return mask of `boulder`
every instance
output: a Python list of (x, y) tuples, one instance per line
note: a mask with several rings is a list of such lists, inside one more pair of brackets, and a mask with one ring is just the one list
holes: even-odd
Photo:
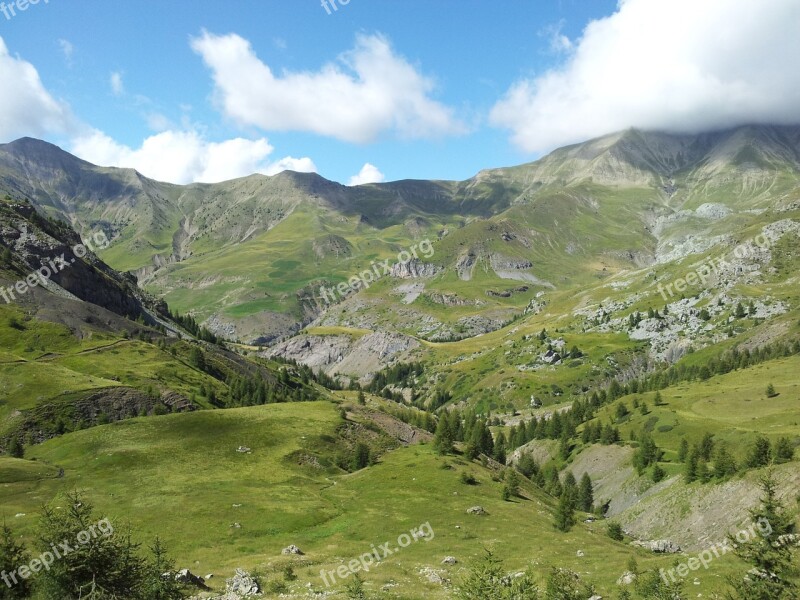
[(246, 571), (237, 568), (233, 578), (226, 580), (226, 594), (222, 597), (228, 600), (240, 600), (244, 598), (248, 598), (262, 595), (257, 581)]
[(448, 556), (443, 559), (442, 564), (453, 565), (457, 564), (457, 562), (458, 562), (456, 558), (451, 556)]
[(285, 555), (304, 555), (304, 553), (295, 545), (290, 545), (282, 550), (282, 554)]
[(466, 512), (469, 514), (476, 515), (486, 515), (487, 513), (485, 509), (481, 506), (475, 506), (468, 508)]
[(617, 581), (617, 585), (631, 585), (637, 580), (637, 576), (634, 572), (626, 571), (619, 577)]
[(199, 588), (206, 589), (205, 580), (201, 577), (195, 575), (188, 569), (180, 569), (175, 575), (175, 581), (182, 584), (195, 586)]

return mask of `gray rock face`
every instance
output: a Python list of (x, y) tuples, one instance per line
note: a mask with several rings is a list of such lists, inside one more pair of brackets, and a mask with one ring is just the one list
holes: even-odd
[(398, 262), (392, 265), (391, 272), (392, 277), (403, 279), (420, 278), (429, 278), (434, 276), (440, 272), (441, 268), (430, 263), (424, 263), (416, 259), (413, 259), (406, 262)]
[(652, 540), (650, 541), (637, 541), (631, 542), (631, 545), (649, 550), (654, 553), (667, 554), (680, 553), (681, 549), (679, 545), (669, 540)]
[(475, 254), (470, 252), (461, 256), (460, 256), (456, 264), (456, 268), (459, 278), (464, 281), (471, 281), (473, 269), (477, 260)]
[(269, 357), (278, 355), (295, 360), (316, 370), (320, 370), (332, 375), (339, 373), (349, 375), (364, 376), (378, 371), (396, 360), (404, 360), (408, 352), (420, 346), (419, 342), (408, 336), (393, 333), (377, 332), (356, 339), (343, 335), (325, 336), (303, 335), (297, 336), (271, 349), (265, 355)]

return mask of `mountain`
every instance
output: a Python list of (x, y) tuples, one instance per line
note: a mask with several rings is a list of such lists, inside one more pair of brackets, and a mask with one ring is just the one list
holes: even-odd
[[(237, 567), (260, 570), (265, 593), (302, 596), (340, 591), (344, 582), (321, 588), (319, 569), (333, 573), (345, 557), (427, 522), (435, 532), (364, 575), (369, 589), (410, 598), (450, 598), (492, 540), (492, 550), (515, 572), (530, 568), (539, 584), (580, 586), (573, 598), (617, 597), (628, 581), (636, 598), (655, 598), (651, 585), (685, 556), (663, 552), (702, 553), (745, 524), (759, 501), (759, 481), (770, 472), (790, 517), (797, 517), (800, 363), (800, 128), (796, 127), (746, 127), (692, 136), (630, 130), (561, 149), (531, 164), (483, 171), (467, 182), (405, 181), (348, 188), (313, 174), (256, 175), (220, 184), (179, 186), (152, 181), (133, 171), (95, 167), (43, 142), (27, 139), (0, 146), (0, 244), (0, 295), (16, 294), (0, 304), (0, 503), (18, 539), (36, 545), (35, 510), (78, 488), (105, 514), (132, 519), (142, 540), (162, 535), (180, 565), (214, 575), (207, 582), (217, 593)], [(685, 582), (696, 593), (712, 598), (752, 566), (729, 555)], [(573, 478), (594, 496), (570, 518)], [(27, 289), (30, 275), (61, 256), (64, 267)], [(343, 295), (336, 286), (353, 278), (370, 284)], [(280, 554), (291, 543), (307, 554)], [(230, 339), (219, 341), (197, 321)]]
[[(0, 189), (34, 202), (42, 212), (69, 222), (80, 232), (103, 230), (113, 244), (99, 255), (116, 269), (133, 272), (143, 286), (182, 312), (191, 312), (215, 332), (257, 344), (286, 335), (324, 315), (319, 288), (345, 281), (377, 259), (395, 261), (399, 252), (424, 239), (441, 240), (433, 261), (438, 275), (426, 284), (426, 296), (449, 304), (447, 314), (417, 305), (412, 320), (425, 326), (399, 329), (436, 340), (488, 332), (520, 313), (538, 291), (567, 288), (593, 278), (598, 268), (617, 269), (656, 262), (658, 253), (676, 232), (660, 224), (671, 216), (711, 203), (732, 211), (759, 210), (796, 190), (800, 168), (800, 127), (750, 127), (692, 136), (630, 130), (559, 150), (532, 164), (485, 171), (464, 182), (407, 181), (348, 188), (313, 174), (287, 172), (271, 177), (256, 175), (224, 183), (180, 186), (153, 181), (132, 170), (95, 167), (44, 142), (26, 138), (0, 147)], [(513, 280), (530, 287), (528, 292), (514, 292)], [(465, 276), (471, 279), (468, 293), (458, 288)], [(677, 235), (684, 238), (693, 225), (688, 223)], [(403, 302), (388, 302), (394, 311), (403, 308)]]

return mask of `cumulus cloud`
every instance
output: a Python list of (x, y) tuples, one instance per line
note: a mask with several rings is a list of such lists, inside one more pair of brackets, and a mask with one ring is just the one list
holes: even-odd
[(0, 107), (0, 140), (8, 141), (24, 136), (41, 136), (54, 133), (60, 134), (70, 129), (73, 120), (67, 107), (52, 97), (43, 85), (35, 67), (21, 58), (10, 55), (4, 40), (0, 38)]
[(385, 175), (375, 166), (367, 162), (362, 168), (358, 174), (351, 177), (348, 184), (350, 186), (354, 186), (371, 183), (379, 183), (385, 181)]
[(247, 40), (234, 34), (220, 36), (205, 32), (192, 40), (191, 45), (211, 71), (215, 86), (215, 100), (224, 114), (241, 126), (255, 126), (265, 130), (311, 132), (349, 142), (366, 143), (374, 140), (383, 132), (393, 132), (404, 138), (426, 138), (463, 133), (466, 127), (458, 120), (451, 109), (431, 98), (435, 86), (433, 81), (420, 73), (402, 56), (397, 55), (384, 37), (376, 35), (358, 35), (355, 47), (315, 72), (285, 72), (278, 74), (258, 58)]
[(752, 123), (788, 124), (800, 122), (800, 71), (790, 65), (800, 54), (800, 4), (795, 0), (633, 0), (621, 0), (614, 15), (590, 23), (561, 66), (542, 75), (515, 83), (491, 111), (492, 124), (511, 130), (513, 142), (525, 151), (538, 152), (630, 127), (681, 132), (695, 132)]
[(147, 138), (137, 150), (119, 143), (100, 131), (96, 130), (73, 141), (71, 151), (83, 159), (98, 165), (132, 168), (153, 179), (182, 184), (194, 182), (216, 183), (256, 173), (271, 175), (288, 169), (306, 172), (317, 171), (312, 159), (287, 157), (274, 162), (268, 160), (274, 149), (266, 139), (250, 140), (239, 138), (212, 143), (195, 131), (166, 131)]

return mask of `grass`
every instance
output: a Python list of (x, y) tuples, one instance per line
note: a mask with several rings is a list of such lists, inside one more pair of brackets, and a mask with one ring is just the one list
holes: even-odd
[[(568, 534), (557, 533), (552, 524), (553, 501), (525, 482), (523, 498), (501, 501), (502, 483), (493, 480), (493, 472), (461, 458), (436, 456), (429, 445), (402, 448), (384, 455), (376, 466), (348, 475), (326, 466), (337, 450), (336, 430), (341, 421), (336, 405), (325, 401), (140, 418), (76, 432), (28, 449), (26, 461), (6, 459), (1, 462), (0, 511), (7, 518), (24, 512), (10, 524), (30, 542), (38, 507), (59, 493), (79, 489), (117, 527), (129, 521), (139, 540), (162, 536), (181, 567), (187, 566), (197, 573), (217, 573), (212, 585), (237, 567), (256, 569), (270, 577), (291, 562), (299, 578), (293, 589), (325, 589), (319, 571), (330, 570), (387, 542), (395, 549), (400, 535), (428, 523), (435, 537), (400, 549), (366, 576), (370, 591), (392, 583), (401, 585), (401, 598), (448, 598), (450, 588), (428, 583), (420, 571), (428, 566), (457, 583), (463, 568), (486, 548), (492, 548), (511, 570), (531, 568), (543, 578), (551, 565), (570, 568), (596, 583), (605, 595), (616, 588), (615, 582), (633, 555), (643, 569), (669, 565), (669, 560), (644, 553), (608, 539), (603, 522), (581, 523)], [(303, 557), (282, 557), (280, 549), (295, 543), (306, 553)], [(298, 456), (317, 456), (321, 469), (299, 464)], [(466, 514), (467, 507), (482, 505), (489, 514), (482, 517)], [(462, 484), (461, 472), (473, 474), (478, 485)], [(449, 554), (460, 560), (456, 567), (439, 564)], [(249, 455), (235, 451), (242, 444), (252, 449)]]

